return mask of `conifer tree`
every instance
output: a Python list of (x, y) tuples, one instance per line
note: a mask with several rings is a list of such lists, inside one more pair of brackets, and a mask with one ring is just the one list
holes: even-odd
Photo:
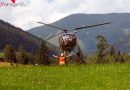
[(27, 58), (27, 53), (23, 47), (21, 46), (20, 45), (18, 52), (18, 60), (21, 64), (25, 64), (25, 65), (29, 63), (28, 56)]
[(111, 45), (109, 51), (109, 53), (112, 57), (112, 55), (116, 55), (116, 51), (113, 45)]
[(83, 54), (79, 45), (77, 47), (77, 63), (81, 64), (85, 64), (84, 58)]
[(40, 49), (38, 53), (39, 64), (49, 65), (50, 63), (47, 52), (48, 50), (48, 48), (46, 44), (42, 41), (40, 45)]
[(97, 56), (98, 60), (97, 58), (97, 63), (103, 63), (104, 62), (104, 58), (106, 54), (106, 50), (108, 46), (107, 42), (104, 36), (100, 35), (98, 35), (97, 38)]
[(7, 44), (3, 50), (5, 60), (6, 60), (12, 63), (16, 63), (17, 62), (16, 57), (15, 50), (12, 45)]

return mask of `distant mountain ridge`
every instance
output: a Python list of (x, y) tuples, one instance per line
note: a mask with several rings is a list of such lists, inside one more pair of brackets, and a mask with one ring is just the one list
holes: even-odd
[[(85, 52), (94, 52), (96, 49), (96, 36), (100, 34), (101, 34), (107, 38), (108, 43), (113, 44), (120, 39), (120, 38), (125, 36), (130, 33), (130, 13), (112, 13), (108, 14), (73, 14), (62, 19), (51, 24), (53, 25), (65, 28), (73, 28), (78, 27), (84, 25), (89, 25), (101, 23), (108, 22), (112, 22), (112, 24), (103, 26), (100, 26), (92, 28), (82, 30), (77, 33), (77, 37), (78, 35), (80, 45)], [(44, 39), (49, 35), (51, 35), (52, 32), (54, 34), (58, 32), (59, 31), (55, 29), (47, 26), (41, 26), (33, 28), (29, 30), (28, 31), (28, 32), (41, 38)], [(51, 40), (49, 41), (57, 46), (57, 39), (55, 38)]]
[(125, 36), (120, 39), (113, 44), (116, 48), (117, 49), (121, 51), (123, 53), (127, 53), (125, 52), (130, 53), (130, 34), (128, 33), (129, 34)]

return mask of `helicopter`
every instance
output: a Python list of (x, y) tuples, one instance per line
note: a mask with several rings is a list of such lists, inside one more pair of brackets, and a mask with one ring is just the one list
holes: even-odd
[(66, 54), (67, 52), (71, 53), (73, 50), (74, 54), (75, 52), (77, 56), (79, 55), (79, 51), (76, 52), (74, 49), (75, 49), (77, 45), (79, 48), (79, 44), (78, 46), (77, 41), (78, 38), (76, 34), (77, 32), (81, 30), (86, 28), (90, 28), (100, 26), (108, 24), (112, 23), (111, 22), (101, 23), (99, 24), (87, 25), (75, 28), (70, 29), (58, 27), (50, 24), (48, 24), (41, 22), (37, 22), (37, 23), (45, 25), (49, 27), (51, 27), (59, 30), (62, 31), (46, 39), (49, 40), (57, 36), (59, 36), (58, 43), (59, 41), (59, 45), (63, 53)]

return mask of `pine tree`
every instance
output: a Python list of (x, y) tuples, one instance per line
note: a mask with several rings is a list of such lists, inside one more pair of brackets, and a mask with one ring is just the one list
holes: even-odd
[(112, 57), (112, 55), (116, 55), (116, 51), (113, 45), (111, 45), (109, 51), (109, 53)]
[(6, 60), (12, 63), (16, 63), (17, 62), (16, 57), (15, 50), (12, 45), (7, 44), (4, 49), (3, 51), (5, 60)]
[(125, 62), (125, 61), (119, 49), (117, 53), (116, 60), (114, 61), (118, 62), (122, 62), (121, 63)]
[(28, 64), (29, 62), (27, 55), (27, 53), (23, 47), (21, 46), (20, 45), (18, 52), (18, 61), (22, 64)]
[(77, 63), (81, 64), (85, 64), (84, 57), (82, 52), (80, 46), (77, 46)]
[(40, 45), (40, 49), (38, 53), (39, 60), (39, 64), (49, 65), (50, 63), (47, 52), (48, 50), (48, 48), (46, 44), (42, 41)]
[(103, 63), (105, 61), (104, 58), (107, 52), (106, 51), (106, 50), (108, 46), (106, 39), (103, 37), (105, 36), (99, 35), (97, 37), (97, 56), (98, 60), (97, 58), (97, 63)]
[(31, 64), (35, 65), (37, 61), (36, 56), (35, 54), (29, 53), (27, 55), (29, 64)]

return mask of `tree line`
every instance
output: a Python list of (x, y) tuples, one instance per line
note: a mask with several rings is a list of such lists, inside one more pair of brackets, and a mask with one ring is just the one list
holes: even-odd
[(15, 49), (12, 45), (8, 44), (5, 46), (2, 52), (3, 53), (3, 57), (2, 57), (4, 60), (4, 62), (10, 62), (11, 64), (15, 64), (15, 63), (19, 64), (23, 64), (25, 65), (30, 64), (37, 65), (35, 64), (42, 65), (49, 65), (50, 63), (47, 51), (48, 49), (47, 45), (43, 41), (40, 43), (40, 47), (38, 51), (39, 52), (34, 53), (36, 54), (28, 52), (24, 49), (24, 48), (23, 46), (19, 46), (18, 50)]
[[(104, 36), (103, 35), (99, 35), (96, 37), (97, 41), (97, 50), (95, 54), (88, 56), (84, 56), (79, 46), (78, 50), (79, 52), (78, 51), (77, 55), (69, 57), (67, 60), (68, 63), (87, 64), (92, 63), (112, 63), (121, 62), (119, 63), (129, 62), (130, 60), (130, 55), (126, 53), (122, 53), (118, 50), (112, 45), (108, 44), (108, 43)], [(39, 49), (35, 54), (33, 53), (27, 52), (24, 48), (23, 46), (18, 46), (20, 47), (16, 50), (13, 46), (8, 44), (4, 47), (3, 51), (2, 51), (4, 55), (3, 57), (5, 62), (9, 62), (13, 64), (14, 63), (28, 65), (26, 64), (40, 65), (44, 65), (57, 64), (57, 60), (55, 59), (51, 56), (49, 58), (48, 52), (48, 48), (47, 43), (46, 43), (42, 41), (40, 44), (40, 48)]]
[(95, 38), (97, 39), (97, 49), (96, 53), (88, 57), (86, 57), (86, 62), (89, 63), (119, 63), (130, 62), (130, 55), (127, 53), (123, 53), (119, 50), (115, 48), (117, 47), (113, 47), (115, 46), (109, 44), (103, 35), (99, 35)]

